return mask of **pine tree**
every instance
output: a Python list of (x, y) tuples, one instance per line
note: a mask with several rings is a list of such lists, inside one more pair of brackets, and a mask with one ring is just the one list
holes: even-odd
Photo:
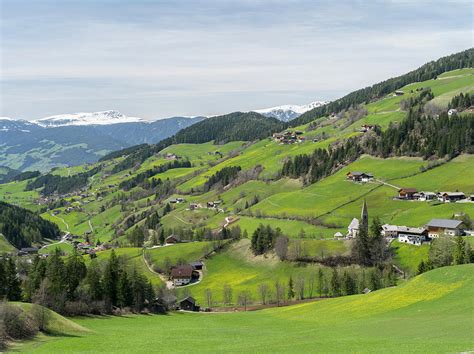
[(318, 270), (318, 282), (317, 287), (318, 285), (318, 292), (320, 297), (322, 297), (324, 285), (324, 275), (323, 271), (320, 266)]
[(103, 299), (103, 294), (104, 290), (102, 285), (101, 276), (101, 272), (96, 260), (92, 260), (91, 264), (87, 270), (86, 282), (89, 287), (89, 292), (90, 296), (93, 301), (98, 301)]
[(333, 296), (337, 296), (341, 295), (341, 286), (338, 272), (336, 268), (333, 268), (333, 271), (331, 279), (331, 288), (332, 294)]
[(0, 258), (0, 299), (4, 297), (7, 293), (7, 273), (5, 259), (1, 257)]
[(288, 286), (288, 290), (287, 295), (289, 300), (293, 299), (295, 295), (294, 288), (293, 280), (291, 276), (289, 277)]
[(16, 267), (14, 260), (10, 257), (7, 262), (6, 266), (7, 290), (6, 294), (9, 301), (20, 301), (22, 293), (21, 288), (21, 283), (18, 277)]
[(159, 239), (160, 245), (164, 245), (165, 241), (165, 235), (164, 228), (161, 228), (160, 233)]
[(354, 278), (352, 274), (347, 271), (344, 271), (343, 278), (342, 287), (343, 285), (343, 292), (347, 295), (351, 295), (356, 293), (357, 292), (355, 279)]
[(106, 301), (108, 302), (109, 306), (117, 306), (117, 293), (118, 289), (119, 267), (119, 262), (114, 250), (112, 250), (110, 257), (105, 269), (104, 274), (103, 280), (104, 296)]
[(456, 245), (454, 251), (454, 255), (453, 260), (454, 258), (454, 264), (464, 264), (465, 262), (466, 256), (465, 258), (466, 252), (466, 245), (464, 240), (461, 236), (457, 236), (456, 239)]
[(66, 264), (66, 273), (67, 293), (69, 299), (73, 299), (75, 291), (84, 277), (85, 277), (87, 273), (87, 269), (84, 262), (83, 257), (78, 254), (76, 250), (74, 250), (73, 254), (68, 257)]
[(119, 272), (119, 276), (117, 286), (117, 302), (118, 306), (122, 308), (130, 306), (133, 304), (133, 296), (132, 289), (127, 272), (123, 269)]

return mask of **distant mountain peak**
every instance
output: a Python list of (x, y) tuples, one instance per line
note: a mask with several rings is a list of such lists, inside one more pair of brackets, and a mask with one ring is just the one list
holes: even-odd
[(53, 128), (53, 127), (72, 126), (97, 125), (104, 125), (126, 123), (135, 123), (140, 122), (145, 123), (149, 121), (136, 117), (129, 117), (115, 110), (106, 110), (108, 111), (92, 112), (89, 113), (85, 112), (69, 114), (56, 115), (47, 117), (32, 121), (39, 126)]
[(302, 114), (310, 110), (324, 105), (330, 102), (327, 101), (315, 101), (305, 105), (283, 105), (269, 108), (261, 109), (254, 110), (254, 111), (263, 115), (267, 117), (273, 117), (278, 119), (282, 121), (289, 121), (298, 117)]

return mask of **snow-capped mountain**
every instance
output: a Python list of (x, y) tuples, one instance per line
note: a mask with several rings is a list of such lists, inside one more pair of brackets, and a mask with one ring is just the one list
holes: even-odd
[(87, 113), (80, 113), (56, 115), (31, 121), (43, 127), (53, 127), (74, 126), (97, 125), (104, 125), (128, 123), (145, 123), (149, 121), (136, 117), (129, 117), (115, 110)]
[(155, 120), (148, 120), (126, 116), (116, 111), (106, 111), (102, 112), (67, 114), (43, 118), (33, 121), (29, 121), (4, 117), (0, 117), (0, 165), (23, 171), (36, 169), (46, 171), (56, 166), (75, 165), (96, 161), (107, 152), (118, 150), (131, 146), (146, 143), (156, 143), (174, 134), (180, 130), (200, 121), (206, 117), (177, 117)]
[(298, 117), (302, 114), (310, 110), (324, 105), (328, 103), (328, 101), (317, 101), (304, 105), (285, 105), (263, 109), (258, 109), (254, 111), (263, 115), (267, 117), (273, 117), (285, 122), (289, 121)]

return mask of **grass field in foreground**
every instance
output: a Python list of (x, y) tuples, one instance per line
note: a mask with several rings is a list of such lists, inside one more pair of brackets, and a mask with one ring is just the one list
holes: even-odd
[(474, 291), (474, 264), (436, 269), (424, 274), (398, 287), (381, 290), (365, 295), (358, 295), (260, 311), (241, 313), (174, 313), (168, 316), (152, 315), (77, 319), (77, 323), (93, 332), (69, 337), (50, 337), (46, 342), (38, 341), (28, 342), (19, 349), (30, 352), (34, 351), (48, 353), (71, 352), (264, 352), (465, 352), (474, 349), (474, 316), (472, 302)]

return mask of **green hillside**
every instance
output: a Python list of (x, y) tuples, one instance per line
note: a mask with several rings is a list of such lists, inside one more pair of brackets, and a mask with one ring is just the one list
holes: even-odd
[(40, 340), (27, 343), (20, 348), (24, 351), (37, 352), (109, 351), (112, 346), (116, 352), (190, 352), (208, 352), (211, 347), (215, 350), (230, 352), (236, 351), (251, 352), (379, 352), (382, 347), (384, 352), (466, 352), (472, 350), (474, 343), (471, 335), (474, 329), (472, 298), (474, 294), (474, 282), (471, 275), (474, 269), (472, 264), (438, 269), (422, 275), (398, 287), (386, 289), (364, 295), (359, 295), (245, 313), (205, 314), (178, 313), (167, 316), (128, 316), (97, 319), (93, 318), (76, 319), (78, 324), (91, 330), (91, 333), (67, 337), (49, 337), (47, 341)]

